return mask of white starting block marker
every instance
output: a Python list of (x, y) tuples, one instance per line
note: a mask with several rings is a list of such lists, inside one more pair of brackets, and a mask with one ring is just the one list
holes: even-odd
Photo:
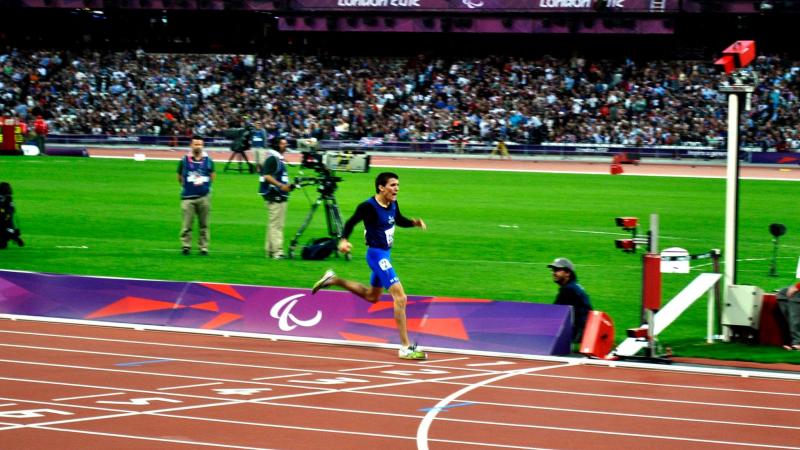
[[(705, 293), (709, 291), (708, 304), (708, 320), (707, 339), (713, 339), (714, 301), (712, 288), (723, 275), (716, 273), (702, 273), (696, 278), (654, 315), (652, 336), (656, 337), (673, 322), (690, 306)], [(614, 354), (621, 356), (634, 356), (648, 345), (647, 339), (630, 337), (625, 340), (615, 349)]]

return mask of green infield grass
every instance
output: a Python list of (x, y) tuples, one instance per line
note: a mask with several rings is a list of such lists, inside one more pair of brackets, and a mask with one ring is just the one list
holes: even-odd
[[(408, 294), (551, 303), (557, 290), (546, 265), (559, 255), (570, 258), (596, 309), (608, 312), (615, 322), (618, 341), (626, 328), (638, 326), (641, 284), (640, 254), (626, 254), (614, 248), (614, 240), (630, 235), (615, 227), (616, 216), (639, 216), (646, 232), (651, 213), (660, 215), (660, 248), (682, 247), (695, 254), (723, 248), (725, 181), (720, 179), (405, 169), (397, 168), (401, 186), (399, 203), (405, 216), (425, 218), (429, 230), (398, 229), (392, 258)], [(309, 287), (329, 266), (345, 277), (368, 281), (360, 226), (354, 234), (353, 261), (333, 257), (325, 261), (269, 260), (264, 255), (266, 210), (257, 190), (257, 176), (222, 171), (225, 161), (217, 161), (218, 177), (213, 187), (210, 256), (181, 255), (178, 237), (180, 222), (179, 191), (175, 161), (149, 161), (48, 157), (0, 158), (0, 180), (11, 182), (18, 211), (17, 221), (27, 245), (0, 251), (0, 268), (45, 272), (171, 280), (186, 280), (297, 287)], [(800, 196), (800, 182), (742, 180), (740, 202), (738, 283), (756, 285), (768, 292), (793, 283), (800, 249), (800, 221), (792, 205)], [(745, 344), (705, 344), (705, 296), (663, 333), (660, 341), (677, 355), (771, 362), (800, 362), (800, 355), (777, 348)], [(370, 174), (343, 174), (336, 195), (345, 220), (359, 203), (374, 193), (374, 177), (383, 168), (373, 168)], [(291, 194), (285, 235), (287, 246), (319, 194), (311, 186)], [(711, 270), (710, 260), (694, 261), (691, 275), (664, 274), (663, 295), (665, 303), (699, 273)], [(777, 278), (768, 276), (773, 246), (769, 223), (784, 223), (789, 231), (780, 241)], [(326, 235), (323, 209), (318, 211), (300, 243)], [(290, 176), (299, 175), (298, 167), (290, 167)]]

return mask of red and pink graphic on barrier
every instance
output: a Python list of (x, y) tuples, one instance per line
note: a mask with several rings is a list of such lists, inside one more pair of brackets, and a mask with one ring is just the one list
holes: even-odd
[[(398, 343), (391, 298), (387, 296), (376, 304), (369, 304), (348, 293), (339, 291), (322, 291), (312, 297), (309, 289), (302, 289), (195, 282), (178, 282), (60, 275), (0, 270), (0, 313), (8, 314), (237, 332), (243, 332), (290, 337), (390, 344)], [(407, 310), (408, 330), (412, 339), (427, 347), (538, 355), (556, 355), (569, 353), (571, 330), (569, 306), (487, 300), (420, 296), (409, 296)]]

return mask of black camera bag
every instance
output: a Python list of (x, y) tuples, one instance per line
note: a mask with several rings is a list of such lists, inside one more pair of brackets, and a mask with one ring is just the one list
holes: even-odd
[(332, 254), (337, 248), (337, 241), (329, 237), (312, 240), (308, 245), (303, 247), (301, 258), (307, 260), (323, 260)]

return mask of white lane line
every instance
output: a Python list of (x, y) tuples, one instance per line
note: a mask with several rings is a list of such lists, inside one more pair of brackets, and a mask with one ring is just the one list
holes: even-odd
[(633, 381), (602, 378), (596, 378), (545, 374), (535, 373), (527, 376), (535, 377), (554, 378), (561, 380), (576, 380), (590, 382), (594, 382), (618, 384), (633, 385), (651, 387), (659, 387), (685, 389), (703, 390), (723, 392), (740, 393), (750, 393), (762, 395), (791, 396), (800, 396), (800, 393), (782, 392), (751, 390), (736, 388), (726, 388), (707, 386), (698, 386), (664, 383)]
[(252, 378), (253, 381), (259, 381), (270, 380), (286, 378), (297, 377), (307, 376), (313, 374), (310, 372), (306, 372), (304, 373), (300, 373), (284, 375), (272, 376), (266, 377)]
[[(756, 406), (749, 404), (741, 404), (725, 403), (707, 402), (687, 400), (681, 400), (669, 398), (649, 397), (629, 396), (618, 394), (606, 394), (587, 392), (579, 392), (567, 390), (548, 389), (505, 386), (487, 386), (488, 389), (498, 389), (512, 391), (516, 391), (546, 393), (587, 397), (594, 397), (614, 399), (621, 399), (651, 402), (659, 402), (680, 404), (710, 406), (729, 408), (736, 408), (792, 412), (800, 413), (800, 409), (764, 406)], [(459, 386), (463, 383), (454, 383), (447, 381), (442, 381), (442, 383)], [(771, 393), (763, 393), (768, 395)]]
[[(53, 337), (71, 340), (81, 340), (142, 345), (157, 347), (161, 347), (196, 350), (204, 350), (218, 352), (249, 354), (263, 356), (272, 356), (289, 357), (303, 359), (313, 359), (362, 363), (385, 364), (387, 361), (336, 357), (317, 355), (310, 355), (295, 353), (275, 352), (219, 347), (189, 345), (124, 339), (118, 339), (78, 336), (56, 334), (6, 330), (0, 330), (0, 334), (16, 334), (49, 338)], [(400, 360), (395, 363), (396, 365), (414, 367), (419, 363), (405, 363)], [(269, 366), (252, 366), (259, 367), (269, 368)], [(462, 369), (465, 370), (478, 370), (474, 369)], [(12, 344), (5, 344), (4, 345), (9, 346)], [(545, 261), (540, 264), (546, 264)]]
[(396, 367), (395, 365), (391, 364), (385, 364), (383, 365), (379, 365), (363, 367), (360, 367), (348, 369), (340, 369), (339, 372), (345, 372), (356, 371), (367, 370), (383, 368), (392, 367)]
[[(158, 356), (96, 351), (65, 348), (53, 347), (47, 347), (27, 345), (7, 344), (0, 343), (0, 347), (6, 347), (69, 353), (85, 354), (131, 358), (159, 358)], [(230, 367), (279, 370), (299, 373), (309, 371), (306, 369), (297, 369), (289, 367), (260, 365), (239, 363), (232, 363), (209, 360), (202, 360), (183, 358), (170, 358), (174, 362), (180, 362)], [(362, 376), (377, 379), (400, 379), (397, 377), (393, 377), (385, 375), (364, 375)], [(331, 375), (338, 375), (340, 371), (328, 371), (316, 370), (312, 373)], [(185, 376), (188, 378), (205, 378), (203, 377), (195, 377)], [(130, 373), (143, 373), (134, 371)], [(0, 361), (9, 361), (1, 359)], [(484, 371), (479, 374), (485, 374)], [(125, 369), (117, 369), (123, 371)]]
[[(4, 330), (0, 330), (0, 333), (29, 335), (36, 336), (120, 343), (128, 343), (186, 349), (209, 350), (221, 352), (255, 354), (259, 355), (284, 356), (300, 358), (358, 362), (365, 363), (386, 363), (382, 361), (312, 355), (294, 353), (274, 352), (191, 345), (119, 339), (99, 338), (57, 334)], [(639, 363), (580, 359), (580, 362), (588, 366), (596, 366), (628, 368), (638, 370), (655, 370), (683, 374), (729, 375), (740, 376), (746, 372), (750, 378), (758, 378), (788, 380), (800, 380), (800, 375), (780, 372), (758, 370), (754, 371), (750, 370), (745, 371), (725, 368), (699, 368), (688, 366), (659, 366), (655, 368), (651, 365)], [(576, 358), (521, 355), (493, 354), (481, 356), (511, 358), (517, 357), (521, 360), (531, 362), (550, 363), (555, 362), (564, 363), (573, 362)], [(497, 371), (488, 372), (484, 369), (471, 369), (463, 367), (453, 367), (454, 370), (473, 370), (485, 373), (501, 373)], [(546, 262), (531, 262), (530, 265), (546, 264)], [(157, 332), (171, 332), (175, 330), (153, 330)], [(408, 363), (409, 366), (415, 366), (419, 363)], [(113, 327), (114, 323), (107, 323), (108, 327)], [(64, 323), (51, 320), (46, 322)], [(9, 316), (12, 321), (17, 316)], [(396, 364), (403, 365), (399, 360)], [(299, 344), (305, 341), (295, 341)]]
[(221, 382), (210, 382), (208, 383), (204, 383), (188, 385), (177, 386), (169, 387), (157, 388), (157, 390), (162, 391), (182, 389), (200, 387), (210, 386), (224, 384)]
[[(197, 405), (180, 407), (181, 410), (197, 409), (201, 409), (206, 407), (222, 405), (230, 405), (240, 403), (253, 403), (253, 401), (229, 401), (226, 399), (218, 399), (223, 402), (212, 405)], [(404, 383), (395, 383), (395, 385), (428, 382), (435, 381), (437, 380), (411, 380)], [(343, 391), (356, 391), (363, 390), (367, 388), (374, 388), (377, 386), (371, 386), (369, 387), (362, 387), (340, 390)], [(535, 370), (542, 370), (550, 367), (540, 367), (538, 368), (531, 368), (525, 372), (531, 372)], [(558, 429), (558, 428), (535, 426), (527, 426), (539, 429)], [(459, 443), (459, 441), (449, 441), (432, 439), (431, 442), (454, 442)], [(379, 393), (359, 392), (363, 394), (378, 395), (384, 395)], [(722, 443), (718, 441), (713, 441), (699, 440), (701, 442)], [(83, 419), (71, 419), (74, 420), (95, 420), (92, 418), (85, 418)], [(450, 379), (455, 378), (464, 378), (468, 376), (463, 376), (455, 377), (446, 377)], [(749, 444), (746, 443), (742, 445), (760, 446), (758, 444)], [(318, 395), (322, 393), (308, 393), (307, 395)], [(292, 397), (290, 396), (276, 396), (275, 399), (282, 397)], [(257, 402), (268, 401), (268, 399), (261, 399)], [(513, 424), (499, 424), (502, 425), (513, 426)], [(776, 448), (793, 448), (791, 447), (773, 447)], [(62, 383), (46, 383), (49, 384), (64, 384)], [(672, 439), (672, 437), (665, 437), (665, 439)], [(490, 446), (498, 446), (491, 444), (486, 444)], [(641, 437), (653, 437), (643, 435)], [(476, 376), (474, 373), (469, 376)], [(614, 433), (604, 433), (607, 434), (616, 434)], [(674, 438), (678, 440), (683, 438)], [(197, 418), (198, 421), (203, 419)], [(447, 419), (439, 419), (443, 421)], [(691, 419), (683, 419), (687, 421)], [(596, 432), (600, 434), (604, 432)], [(509, 374), (504, 375), (509, 377)], [(528, 448), (526, 447), (518, 447), (521, 448)], [(465, 442), (460, 443), (469, 444)], [(620, 433), (624, 435), (628, 434)]]
[[(91, 385), (74, 383), (31, 379), (18, 378), (0, 377), (0, 380), (6, 380), (18, 382), (25, 382), (35, 384), (53, 385), (60, 386), (97, 389), (117, 391), (123, 391), (127, 393), (146, 394), (150, 395), (163, 393), (153, 390), (146, 390), (120, 387)], [(187, 394), (173, 393), (166, 394), (175, 397), (186, 398), (198, 400), (215, 401), (226, 401), (231, 399), (220, 397), (206, 396)], [(19, 400), (18, 401), (37, 403), (48, 403), (43, 401)], [(94, 408), (99, 409), (115, 411), (114, 409), (102, 408)], [(325, 393), (318, 390), (312, 394)], [(15, 400), (17, 399), (6, 398), (4, 400)]]
[(123, 395), (125, 394), (122, 392), (116, 392), (114, 393), (110, 393), (96, 394), (80, 396), (60, 398), (52, 399), (56, 402), (64, 401), (80, 399), (92, 398), (103, 397)]
[[(448, 383), (448, 380), (477, 376), (472, 374), (425, 380), (409, 380), (397, 383), (382, 385), (364, 386), (335, 390), (331, 389), (324, 391), (272, 396), (258, 399), (237, 400), (215, 397), (175, 394), (170, 395), (215, 401), (222, 403), (191, 405), (178, 408), (165, 409), (165, 411), (180, 409), (184, 410), (193, 409), (198, 409), (225, 404), (274, 402), (278, 400), (292, 399), (310, 396), (337, 393), (352, 393), (364, 395), (391, 397), (410, 398), (435, 401), (440, 398), (376, 392), (370, 392), (369, 389), (433, 382)], [(656, 416), (605, 411), (575, 409), (476, 401), (469, 400), (473, 403), (512, 408), (518, 408), (551, 411), (558, 411), (626, 417), (641, 417), (655, 419), (729, 425), (735, 425), (786, 429), (796, 429), (796, 427), (776, 425), (713, 420), (663, 416)], [(151, 394), (156, 392), (115, 387), (80, 385), (70, 383), (39, 381), (41, 380), (11, 379), (15, 381), (28, 381), (33, 383), (59, 385), (88, 388), (125, 390), (129, 392)], [(89, 408), (93, 409), (110, 410), (105, 408)], [(569, 396), (569, 392), (559, 392)], [(451, 419), (438, 419), (442, 420), (453, 420)], [(462, 384), (452, 383), (461, 386)], [(290, 403), (285, 406), (292, 406)], [(385, 415), (392, 415), (390, 412)]]
[[(403, 435), (397, 435), (344, 430), (283, 425), (223, 419), (219, 419), (202, 417), (189, 417), (162, 413), (152, 414), (158, 417), (167, 417), (188, 420), (196, 420), (220, 423), (253, 426), (267, 428), (273, 428), (304, 431), (309, 431), (333, 434), (341, 434), (355, 436), (362, 436), (395, 439), (409, 441), (415, 438)], [(431, 439), (435, 442), (452, 443), (465, 445), (469, 445), (504, 448), (511, 448), (529, 450), (539, 450), (539, 448), (523, 446), (512, 446), (487, 443), (439, 439)]]
[(99, 407), (88, 406), (82, 405), (66, 404), (54, 401), (36, 400), (12, 398), (13, 397), (3, 397), (2, 400), (13, 401), (17, 404), (27, 403), (40, 405), (44, 405), (56, 407), (68, 407), (74, 409), (90, 410), (97, 411), (108, 412), (116, 414), (123, 413), (129, 413), (129, 410), (119, 408)]
[[(268, 386), (290, 387), (315, 391), (326, 390), (323, 388), (309, 386), (291, 385), (272, 383), (260, 383), (238, 379), (230, 379), (211, 377), (173, 374), (169, 374), (157, 372), (142, 372), (118, 369), (89, 367), (85, 366), (72, 365), (38, 362), (0, 359), (0, 363), (6, 363), (27, 365), (66, 368), (100, 372), (122, 373), (143, 376), (147, 375), (152, 376), (193, 380), (212, 381), (235, 383), (253, 383)], [(14, 378), (0, 377), (0, 379), (15, 380)], [(35, 382), (40, 380), (23, 379), (27, 381)], [(113, 388), (105, 388), (103, 389), (117, 390)]]
[(427, 364), (438, 364), (444, 362), (448, 362), (460, 360), (467, 360), (471, 358), (469, 357), (454, 357), (456, 358), (440, 359), (439, 359), (423, 361), (419, 363), (420, 365)]
[(431, 424), (441, 410), (454, 400), (467, 393), (480, 387), (522, 374), (527, 373), (544, 370), (567, 367), (574, 365), (570, 363), (561, 365), (538, 367), (517, 370), (509, 372), (468, 385), (442, 399), (433, 407), (426, 414), (418, 427), (416, 437), (417, 448), (420, 450), (428, 450), (428, 435)]
[[(710, 406), (743, 408), (761, 410), (800, 412), (800, 409), (781, 408), (740, 404), (687, 401), (667, 398), (643, 397), (590, 393), (533, 388), (497, 386), (489, 386), (489, 388), (515, 391), (540, 392), (590, 397), (598, 397), (614, 399), (626, 399), (639, 401), (656, 402)], [(310, 390), (312, 395), (318, 393), (323, 394), (342, 391), (350, 391), (382, 388), (429, 382), (435, 382), (460, 386), (465, 384), (453, 382), (455, 380), (492, 375), (496, 373), (477, 373), (429, 379), (401, 379), (389, 377), (383, 377), (395, 380), (401, 380), (380, 384), (372, 384), (364, 386), (338, 390), (307, 386), (297, 383), (289, 385), (276, 383), (263, 383), (264, 385), (306, 389)], [(8, 360), (0, 359), (3, 362), (54, 367), (75, 368), (85, 370), (104, 372), (118, 372), (135, 374), (139, 376), (147, 375), (198, 380), (215, 381), (238, 383), (247, 382), (242, 380), (169, 374), (154, 372), (146, 372), (128, 371), (119, 369), (99, 368), (49, 363)], [(523, 374), (554, 367), (561, 367), (559, 366), (546, 366), (529, 369), (523, 369)], [(772, 393), (755, 391), (753, 393), (769, 395)], [(567, 363), (566, 365), (573, 365), (580, 364), (580, 361)], [(509, 372), (501, 372), (501, 377)], [(700, 386), (695, 389), (706, 389)], [(120, 390), (112, 388), (105, 388), (111, 390)], [(730, 389), (729, 391), (736, 392), (736, 390)], [(335, 372), (322, 372), (326, 373), (337, 373)], [(198, 396), (198, 398), (210, 398)]]
[(467, 364), (468, 367), (482, 367), (491, 366), (512, 365), (516, 365), (517, 363), (510, 361), (504, 361), (500, 360), (502, 361), (489, 362), (485, 363), (477, 363)]
[[(482, 405), (513, 409), (524, 409), (540, 411), (551, 411), (631, 418), (641, 418), (657, 420), (664, 420), (721, 425), (743, 426), (747, 427), (798, 430), (796, 425), (779, 425), (759, 423), (741, 422), (683, 417), (663, 416), (595, 410), (541, 406), (526, 404), (515, 404), (480, 401), (468, 399), (462, 399), (474, 405)], [(397, 415), (390, 413), (379, 413), (362, 410), (350, 410), (316, 406), (299, 405), (291, 403), (282, 403), (273, 401), (282, 399), (275, 397), (258, 401), (255, 403), (266, 403), (278, 405), (325, 410), (343, 411), (353, 413), (360, 413), (390, 415)], [(397, 398), (422, 400), (439, 401), (440, 397), (427, 397), (364, 391), (352, 391), (352, 393), (363, 395), (392, 397)], [(516, 427), (526, 427), (528, 424), (520, 424), (500, 422), (495, 422), (446, 418), (437, 418), (437, 420)], [(410, 417), (420, 417), (418, 416), (406, 416)]]
[(45, 426), (32, 426), (29, 428), (34, 428), (62, 432), (68, 432), (88, 435), (113, 437), (158, 442), (186, 444), (193, 446), (198, 446), (219, 447), (229, 449), (254, 450), (275, 450), (267, 447), (258, 447), (240, 446), (228, 444), (221, 444), (202, 442), (195, 440), (185, 440), (161, 438), (138, 436), (140, 435), (130, 435), (115, 433), (111, 433), (92, 431), (88, 431), (64, 428)]

